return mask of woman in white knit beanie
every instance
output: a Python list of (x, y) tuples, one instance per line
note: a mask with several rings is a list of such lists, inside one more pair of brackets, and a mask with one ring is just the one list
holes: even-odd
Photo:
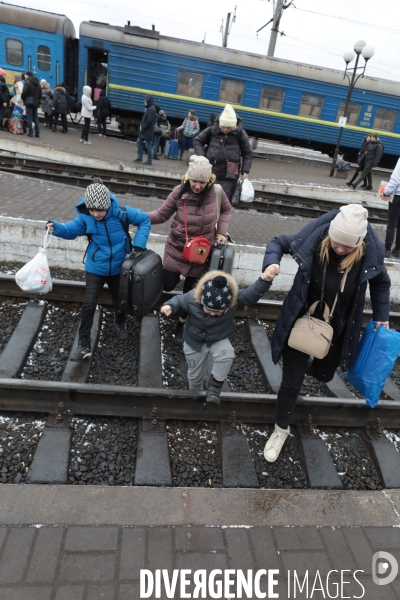
[[(374, 318), (378, 326), (389, 327), (389, 313), (390, 279), (384, 265), (385, 246), (368, 222), (368, 211), (359, 204), (349, 204), (313, 220), (297, 234), (276, 237), (268, 243), (262, 268), (269, 277), (279, 275), (282, 254), (291, 254), (299, 266), (293, 285), (284, 302), (273, 336), (271, 346), (273, 360), (275, 364), (283, 357), (283, 373), (281, 386), (278, 392), (275, 430), (268, 440), (263, 453), (268, 463), (277, 460), (283, 445), (290, 432), (289, 423), (306, 373), (323, 382), (332, 380), (338, 367), (345, 371), (352, 365), (363, 322), (363, 313), (367, 284), (369, 285)], [(317, 303), (316, 318), (323, 319), (324, 303), (329, 307), (330, 321), (333, 331), (332, 343), (326, 356), (321, 359), (313, 359), (307, 354), (288, 345), (288, 340), (295, 321), (309, 310), (312, 304)]]
[(215, 118), (213, 125), (195, 137), (193, 143), (196, 156), (206, 156), (210, 162), (218, 183), (222, 186), (230, 202), (240, 176), (243, 179), (247, 178), (251, 168), (253, 155), (248, 136), (243, 127), (243, 120), (237, 116), (232, 106), (227, 104), (221, 114)]

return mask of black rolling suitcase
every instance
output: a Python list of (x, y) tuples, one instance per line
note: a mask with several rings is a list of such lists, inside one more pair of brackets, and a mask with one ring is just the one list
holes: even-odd
[(125, 313), (141, 318), (155, 307), (161, 298), (163, 290), (163, 269), (161, 257), (151, 250), (146, 250), (141, 253), (132, 252), (126, 256), (122, 264), (121, 271), (119, 291), (119, 309)]
[(232, 245), (219, 243), (214, 243), (210, 254), (211, 256), (209, 266), (209, 270), (220, 270), (225, 272), (229, 274), (232, 274), (235, 253), (234, 247)]

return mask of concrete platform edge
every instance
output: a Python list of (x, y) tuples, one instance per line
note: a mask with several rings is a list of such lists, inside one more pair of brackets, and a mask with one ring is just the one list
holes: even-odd
[(74, 486), (52, 485), (2, 485), (0, 497), (0, 525), (70, 525), (101, 526), (106, 525), (129, 526), (165, 526), (196, 525), (216, 527), (291, 526), (340, 526), (379, 526), (400, 527), (400, 490), (390, 490), (371, 492), (358, 491), (272, 490), (165, 488)]

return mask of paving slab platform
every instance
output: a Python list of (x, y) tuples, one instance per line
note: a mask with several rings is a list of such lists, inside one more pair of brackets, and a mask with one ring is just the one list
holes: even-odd
[[(371, 574), (373, 555), (379, 551), (389, 552), (396, 560), (400, 560), (400, 491), (370, 492), (202, 489), (69, 486), (3, 485), (0, 498), (0, 599), (53, 600), (102, 599), (119, 600), (140, 598), (140, 570), (166, 569), (171, 575), (174, 569), (206, 570), (208, 575), (213, 569), (254, 570), (278, 569), (276, 577), (279, 596), (268, 596), (265, 577), (261, 579), (261, 589), (266, 591), (266, 597), (293, 598), (323, 598), (322, 592), (298, 593), (289, 595), (288, 578), (293, 587), (293, 570), (302, 582), (308, 570), (309, 592), (318, 572), (326, 592), (326, 578), (329, 571), (345, 571), (343, 592), (335, 596), (331, 587), (331, 597), (395, 600), (400, 594), (400, 578), (385, 586), (374, 584)], [(167, 596), (164, 591), (159, 597), (192, 597), (180, 595)], [(336, 581), (337, 573), (331, 573), (330, 582)]]

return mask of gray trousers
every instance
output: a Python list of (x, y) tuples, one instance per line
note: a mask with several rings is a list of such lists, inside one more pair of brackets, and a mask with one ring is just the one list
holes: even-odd
[(215, 343), (208, 347), (204, 343), (200, 351), (196, 351), (185, 342), (183, 348), (186, 357), (188, 368), (189, 390), (202, 390), (207, 371), (207, 363), (208, 355), (212, 356), (213, 362), (211, 373), (217, 381), (225, 381), (231, 368), (234, 357), (235, 357), (234, 350), (228, 338), (226, 338)]

